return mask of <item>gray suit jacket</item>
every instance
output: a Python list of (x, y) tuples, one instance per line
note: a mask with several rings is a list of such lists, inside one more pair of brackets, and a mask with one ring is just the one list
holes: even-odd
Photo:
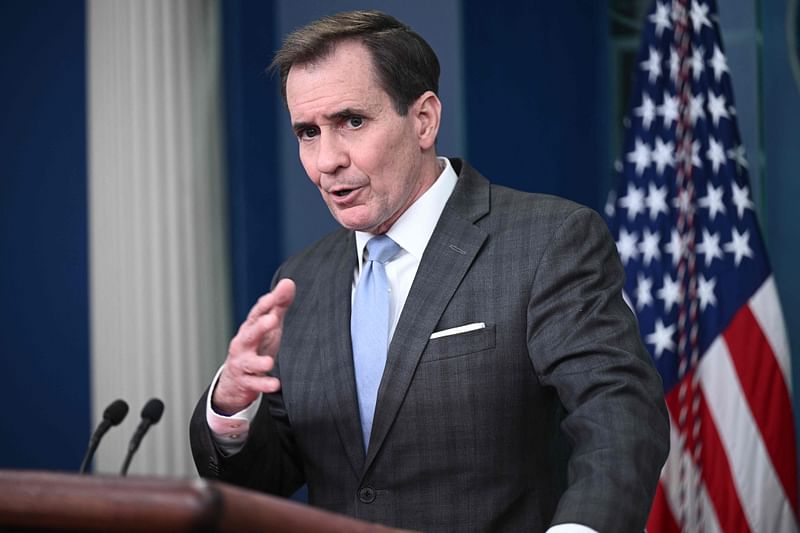
[[(392, 340), (378, 399), (368, 452), (362, 445), (349, 332), (351, 289), (356, 257), (353, 232), (338, 230), (287, 261), (275, 276), (295, 279), (298, 295), (286, 318), (277, 371), (282, 381), (282, 392), (263, 402), (243, 452), (225, 459), (214, 447), (205, 419), (205, 399), (201, 399), (191, 423), (192, 449), (200, 474), (280, 495), (289, 495), (306, 481), (311, 504), (366, 520), (421, 531), (543, 531), (553, 523), (578, 522), (604, 532), (642, 531), (668, 445), (668, 423), (660, 380), (640, 340), (635, 319), (620, 295), (624, 274), (613, 242), (601, 218), (589, 209), (556, 197), (528, 194), (492, 185), (464, 162), (452, 160), (459, 179), (427, 247)], [(475, 322), (485, 322), (485, 329), (429, 340), (433, 332)]]

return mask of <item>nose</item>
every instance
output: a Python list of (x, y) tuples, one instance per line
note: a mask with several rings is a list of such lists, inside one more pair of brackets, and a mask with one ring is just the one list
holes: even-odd
[(325, 174), (335, 174), (338, 168), (345, 168), (349, 166), (349, 156), (344, 142), (333, 132), (324, 132), (327, 134), (320, 134), (317, 155), (317, 168), (320, 173)]

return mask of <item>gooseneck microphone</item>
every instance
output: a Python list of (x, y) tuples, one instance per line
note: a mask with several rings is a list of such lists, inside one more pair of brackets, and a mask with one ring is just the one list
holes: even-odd
[(160, 399), (153, 398), (146, 403), (141, 412), (141, 421), (130, 441), (127, 454), (124, 461), (120, 474), (121, 476), (125, 476), (133, 456), (140, 444), (140, 443), (148, 429), (159, 421), (164, 411), (164, 404)]
[(122, 422), (129, 410), (128, 404), (124, 400), (118, 399), (107, 406), (103, 413), (103, 419), (95, 430), (90, 439), (88, 447), (80, 467), (80, 474), (85, 473), (102, 438), (107, 431), (113, 426), (115, 426)]

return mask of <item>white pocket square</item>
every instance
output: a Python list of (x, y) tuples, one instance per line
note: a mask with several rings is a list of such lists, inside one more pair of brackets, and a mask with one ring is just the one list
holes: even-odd
[(435, 332), (429, 336), (431, 340), (437, 338), (459, 334), (481, 329), (486, 328), (485, 323), (480, 322), (478, 323), (472, 323), (464, 325)]

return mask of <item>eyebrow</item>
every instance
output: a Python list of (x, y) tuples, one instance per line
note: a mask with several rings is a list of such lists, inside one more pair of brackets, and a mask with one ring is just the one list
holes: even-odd
[[(365, 110), (350, 108), (345, 108), (334, 113), (322, 116), (327, 120), (338, 121), (354, 116), (362, 116), (366, 117), (370, 114)], [(309, 122), (295, 122), (291, 125), (294, 131), (301, 131), (310, 127), (316, 127), (316, 124)]]

